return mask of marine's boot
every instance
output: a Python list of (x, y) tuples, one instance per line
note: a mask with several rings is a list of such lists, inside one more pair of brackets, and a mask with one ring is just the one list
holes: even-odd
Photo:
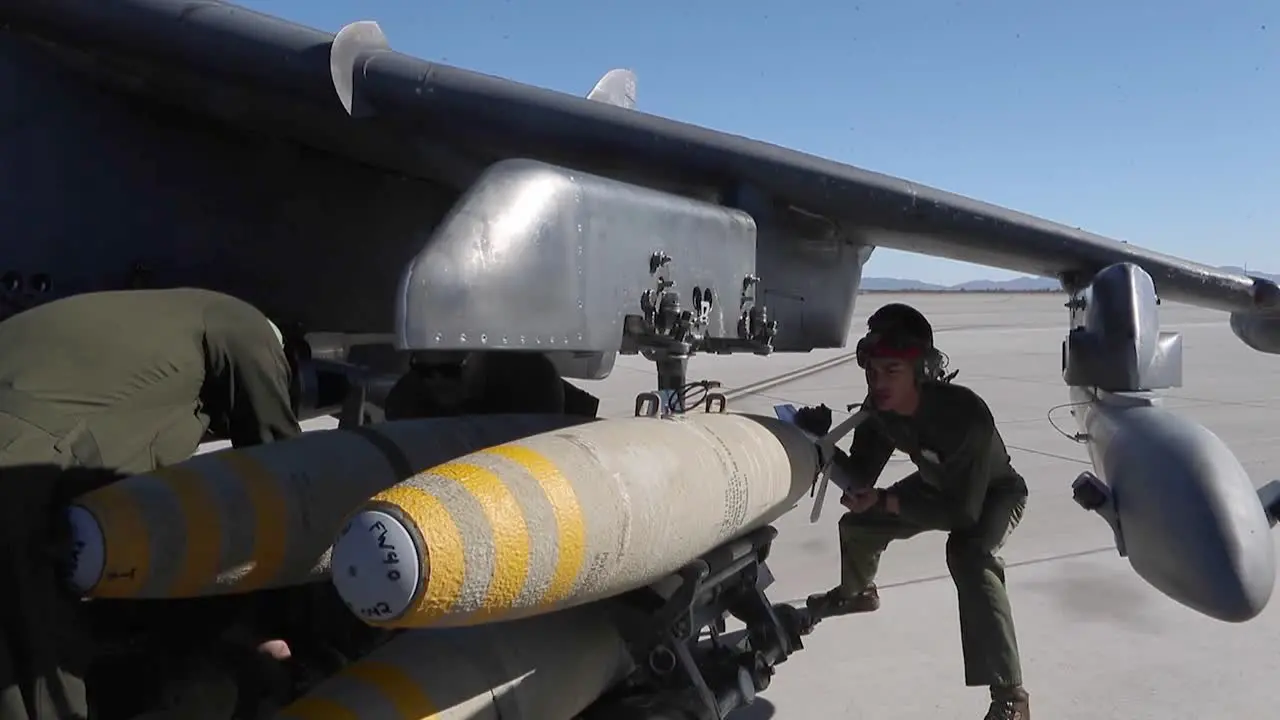
[(991, 688), (992, 701), (984, 720), (1030, 720), (1029, 701), (1029, 694), (1021, 687), (1013, 688)]
[(838, 587), (822, 594), (817, 594), (809, 596), (806, 601), (806, 606), (812, 615), (817, 619), (856, 613), (871, 612), (880, 608), (880, 601), (876, 585), (872, 585), (858, 594), (851, 595), (847, 594)]

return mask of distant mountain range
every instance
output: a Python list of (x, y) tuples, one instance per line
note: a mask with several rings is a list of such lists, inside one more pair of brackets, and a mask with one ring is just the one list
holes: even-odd
[[(1013, 292), (1017, 293), (1056, 292), (1060, 291), (1059, 283), (1055, 279), (1027, 276), (1005, 280), (974, 280), (952, 285), (943, 285), (910, 279), (875, 277), (863, 277), (861, 292)], [(1264, 278), (1280, 283), (1280, 275), (1256, 271), (1247, 271), (1251, 276)], [(1219, 269), (1236, 273), (1247, 273), (1243, 268), (1235, 266), (1223, 266)]]

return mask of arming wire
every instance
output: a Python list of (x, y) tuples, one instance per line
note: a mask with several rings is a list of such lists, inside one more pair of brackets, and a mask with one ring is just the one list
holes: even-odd
[(722, 387), (721, 382), (710, 380), (687, 382), (675, 391), (668, 394), (666, 402), (667, 406), (666, 410), (670, 414), (680, 414), (688, 412), (690, 408), (696, 407), (704, 402), (712, 390)]
[(1056, 411), (1065, 408), (1069, 408), (1088, 405), (1089, 401), (1076, 401), (1057, 405), (1050, 408), (1046, 414), (1046, 418), (1053, 429), (1068, 439), (1078, 443), (1083, 443), (1088, 441), (1088, 435), (1084, 433), (1069, 433), (1060, 428), (1053, 418), (1052, 414)]

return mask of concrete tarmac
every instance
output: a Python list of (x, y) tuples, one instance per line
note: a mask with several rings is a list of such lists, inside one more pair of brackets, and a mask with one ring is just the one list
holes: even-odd
[[(1280, 678), (1280, 596), (1254, 621), (1238, 625), (1220, 623), (1187, 610), (1146, 585), (1116, 553), (1107, 525), (1072, 502), (1070, 484), (1089, 465), (1085, 448), (1054, 429), (1049, 417), (1066, 433), (1075, 433), (1060, 372), (1066, 314), (1063, 295), (963, 294), (894, 296), (877, 294), (860, 297), (855, 334), (869, 313), (886, 302), (905, 301), (927, 313), (937, 330), (937, 343), (961, 373), (955, 382), (971, 386), (988, 401), (1015, 463), (1032, 488), (1027, 514), (1003, 552), (1034, 717), (1050, 720), (1204, 720), (1275, 717), (1276, 701), (1269, 684)], [(828, 619), (806, 641), (806, 649), (779, 667), (770, 687), (753, 706), (733, 715), (734, 720), (830, 718), (892, 720), (974, 719), (985, 716), (987, 690), (964, 687), (954, 589), (943, 561), (944, 535), (938, 532), (895, 544), (883, 556), (880, 574), (882, 609), (874, 614)], [(1272, 430), (1280, 416), (1280, 358), (1255, 353), (1233, 336), (1223, 313), (1170, 304), (1162, 306), (1163, 329), (1184, 332), (1185, 387), (1166, 392), (1167, 406), (1200, 421), (1234, 449), (1258, 486), (1280, 474), (1280, 454)], [(777, 581), (770, 593), (775, 601), (800, 600), (839, 582), (836, 522), (843, 509), (829, 497), (820, 520), (810, 525), (808, 498), (776, 524), (780, 532), (769, 562)], [(825, 404), (838, 410), (863, 398), (866, 384), (853, 361), (731, 402), (731, 409), (769, 414), (776, 403)], [(729, 389), (849, 350), (766, 358), (698, 358), (690, 362), (690, 378), (707, 377), (723, 380)], [(623, 358), (610, 380), (582, 385), (603, 396), (608, 414), (631, 413), (632, 395), (652, 385), (650, 365), (636, 358)], [(880, 483), (885, 486), (912, 471), (906, 457), (894, 456)]]

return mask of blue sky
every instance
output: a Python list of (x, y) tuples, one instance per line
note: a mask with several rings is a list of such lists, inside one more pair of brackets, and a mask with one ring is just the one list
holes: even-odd
[[(1280, 272), (1280, 2), (1273, 0), (1080, 0), (1054, 3), (1007, 0), (887, 0), (860, 2), (724, 0), (239, 0), (240, 4), (333, 32), (352, 20), (377, 19), (397, 51), (575, 94), (585, 94), (608, 68), (629, 67), (639, 75), (638, 106), (644, 111), (751, 137), (968, 195), (1195, 260)], [(931, 258), (877, 249), (867, 273), (949, 283), (1009, 273)]]

